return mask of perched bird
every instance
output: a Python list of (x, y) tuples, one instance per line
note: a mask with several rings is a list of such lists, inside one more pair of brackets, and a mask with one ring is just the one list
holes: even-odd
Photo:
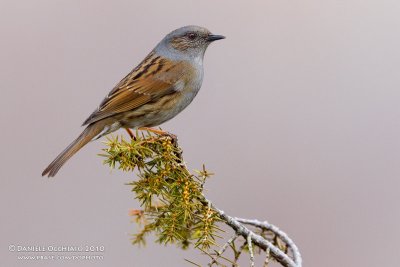
[(164, 37), (143, 61), (115, 86), (105, 98), (97, 109), (84, 121), (83, 126), (87, 125), (84, 131), (63, 151), (49, 165), (43, 172), (42, 176), (48, 175), (50, 177), (55, 176), (59, 170), (76, 152), (90, 141), (117, 130), (122, 127), (130, 132), (129, 128), (137, 129), (141, 127), (153, 127), (161, 124), (173, 118), (191, 103), (201, 87), (203, 76), (203, 59), (205, 51), (211, 42), (225, 38), (224, 36), (211, 34), (209, 30), (198, 26), (186, 26), (173, 31)]

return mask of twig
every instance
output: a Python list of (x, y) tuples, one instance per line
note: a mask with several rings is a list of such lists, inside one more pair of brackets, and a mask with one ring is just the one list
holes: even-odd
[(287, 267), (301, 267), (301, 258), (299, 253), (297, 256), (299, 261), (295, 262), (286, 254), (269, 241), (251, 231), (240, 222), (236, 219), (228, 215), (223, 211), (219, 209), (208, 200), (206, 198), (206, 202), (211, 204), (215, 211), (219, 214), (220, 218), (226, 222), (226, 224), (230, 226), (237, 234), (243, 236), (246, 240), (249, 234), (251, 234), (251, 241), (265, 251), (268, 247), (270, 250), (270, 252), (274, 258), (284, 266)]
[(268, 267), (269, 263), (270, 255), (270, 250), (271, 249), (267, 248), (266, 253), (266, 257), (264, 263), (264, 267)]
[(202, 266), (194, 262), (187, 259), (183, 259), (186, 261), (198, 267), (200, 267)]
[[(246, 241), (239, 247), (238, 251), (233, 245), (232, 247), (232, 249), (234, 253), (234, 261), (237, 266), (237, 262), (241, 254), (247, 243), (247, 241)], [(233, 265), (232, 265), (233, 267), (235, 266)], [(233, 244), (234, 246), (234, 243), (232, 243)]]
[(252, 232), (250, 232), (247, 237), (248, 251), (249, 249), (250, 259), (250, 267), (254, 267), (255, 266), (254, 259), (254, 253), (252, 243)]
[(217, 259), (218, 257), (217, 255), (217, 258), (216, 258), (208, 252), (200, 248), (198, 248), (198, 249), (211, 258), (212, 261), (218, 264)]
[[(235, 235), (228, 240), (223, 246), (216, 254), (217, 258), (221, 256), (226, 250), (230, 244), (231, 244), (235, 241), (238, 236), (235, 232)], [(218, 263), (217, 262), (215, 258), (208, 264), (208, 266), (212, 266), (214, 263)]]

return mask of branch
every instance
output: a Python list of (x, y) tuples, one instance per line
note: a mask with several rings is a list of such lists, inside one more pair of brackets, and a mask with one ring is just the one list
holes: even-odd
[[(234, 218), (228, 215), (223, 211), (214, 206), (209, 200), (207, 200), (220, 216), (235, 232), (237, 234), (247, 239), (250, 234), (252, 242), (262, 249), (266, 251), (268, 249), (274, 258), (284, 266), (287, 267), (302, 267), (302, 262), (299, 250), (298, 250), (296, 245), (288, 238), (286, 234), (273, 225), (267, 224), (263, 228), (261, 225), (254, 223), (259, 221), (238, 218)], [(270, 231), (279, 236), (285, 236), (287, 241), (288, 240), (291, 242), (286, 244), (291, 247), (294, 255), (294, 261), (280, 249), (273, 244), (269, 241), (259, 235), (256, 234), (244, 226), (244, 224), (250, 224)]]
[[(181, 149), (178, 145), (177, 137), (170, 134), (162, 134), (158, 131), (154, 133), (148, 131), (139, 133), (137, 130), (136, 137), (127, 142), (123, 137), (109, 138), (102, 156), (106, 157), (104, 162), (113, 168), (118, 168), (126, 172), (137, 170), (138, 180), (129, 183), (136, 197), (140, 202), (143, 209), (131, 212), (138, 223), (142, 223), (143, 229), (133, 238), (133, 243), (144, 244), (146, 235), (154, 233), (159, 243), (175, 243), (185, 250), (193, 241), (195, 247), (212, 259), (208, 265), (222, 265), (219, 260), (227, 261), (237, 267), (237, 262), (243, 251), (248, 251), (250, 258), (250, 266), (254, 266), (254, 254), (257, 248), (265, 252), (266, 256), (264, 266), (268, 265), (270, 258), (275, 260), (285, 267), (302, 267), (302, 261), (300, 253), (294, 242), (282, 231), (277, 227), (265, 221), (252, 220), (233, 217), (228, 215), (203, 195), (204, 182), (213, 174), (204, 168), (193, 175), (184, 162)], [(217, 234), (223, 230), (219, 227), (221, 221), (233, 230), (234, 234), (218, 251), (212, 248), (218, 245), (216, 240), (222, 238)], [(222, 255), (230, 247), (234, 255), (234, 259), (227, 258)], [(241, 242), (243, 244), (237, 249), (235, 244)], [(187, 261), (197, 266), (202, 266), (189, 260), (188, 259)], [(248, 226), (255, 227), (253, 231)], [(239, 240), (238, 237), (242, 237), (244, 241)]]
[(293, 255), (293, 260), (296, 265), (294, 266), (298, 266), (300, 267), (302, 264), (302, 260), (300, 252), (298, 248), (294, 242), (289, 238), (287, 234), (274, 225), (271, 224), (266, 221), (262, 222), (255, 219), (252, 220), (248, 219), (238, 218), (234, 218), (239, 222), (245, 224), (251, 225), (262, 229), (265, 230), (270, 231), (277, 235), (283, 242), (285, 242), (291, 251)]

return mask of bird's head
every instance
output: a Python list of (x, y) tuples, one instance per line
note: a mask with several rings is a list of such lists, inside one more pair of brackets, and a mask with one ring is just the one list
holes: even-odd
[(210, 43), (217, 40), (224, 39), (225, 37), (221, 35), (215, 35), (211, 33), (208, 29), (202, 27), (196, 26), (186, 26), (175, 30), (168, 34), (160, 43), (157, 47), (161, 49), (161, 50), (165, 50), (172, 55), (181, 56), (194, 57), (203, 57), (205, 51)]

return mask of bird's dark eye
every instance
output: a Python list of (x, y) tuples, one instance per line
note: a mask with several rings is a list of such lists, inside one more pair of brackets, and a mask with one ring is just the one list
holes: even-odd
[(192, 40), (196, 39), (197, 35), (194, 33), (188, 33), (187, 36), (190, 40)]

